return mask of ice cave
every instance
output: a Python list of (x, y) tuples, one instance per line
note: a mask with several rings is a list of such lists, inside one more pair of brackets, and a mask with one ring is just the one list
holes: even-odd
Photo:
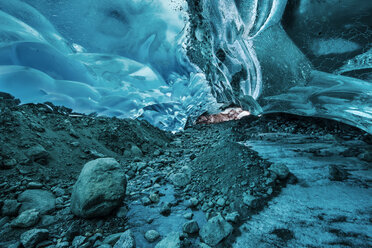
[(0, 0), (0, 248), (188, 248), (355, 247), (372, 247), (372, 0)]

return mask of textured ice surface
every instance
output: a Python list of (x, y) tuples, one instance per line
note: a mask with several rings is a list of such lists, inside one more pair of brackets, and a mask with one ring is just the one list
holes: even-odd
[[(347, 180), (341, 182), (328, 180), (329, 173), (328, 169), (330, 157), (315, 157), (305, 151), (312, 149), (324, 149), (334, 152), (341, 151), (346, 148), (342, 146), (334, 146), (334, 142), (327, 137), (321, 137), (317, 138), (298, 135), (286, 138), (282, 137), (277, 141), (247, 141), (246, 145), (257, 151), (260, 155), (274, 163), (282, 163), (288, 166), (289, 170), (297, 177), (299, 182), (295, 185), (289, 185), (283, 189), (280, 195), (271, 201), (267, 207), (241, 227), (242, 235), (238, 237), (233, 248), (292, 247), (370, 247), (372, 243), (372, 231), (370, 222), (372, 189), (370, 188), (372, 175), (367, 162), (363, 162), (353, 157), (344, 157), (332, 156), (332, 163), (346, 169), (351, 174)], [(295, 236), (286, 243), (272, 232), (276, 229), (289, 229)]]
[[(259, 102), (265, 111), (282, 111), (306, 115), (315, 115), (345, 121), (371, 132), (371, 84), (350, 77), (316, 72), (311, 73), (311, 63), (289, 38), (280, 23), (288, 1), (280, 0), (222, 0), (184, 1), (160, 0), (146, 1), (130, 0), (126, 1), (112, 0), (97, 1), (93, 0), (79, 1), (61, 0), (57, 1), (41, 0), (0, 0), (0, 91), (7, 91), (20, 99), (23, 103), (48, 101), (69, 107), (76, 111), (112, 116), (133, 118), (140, 117), (161, 128), (169, 130), (181, 130), (189, 120), (195, 121), (198, 116), (207, 111), (215, 113), (221, 105), (239, 105), (257, 115), (262, 109), (255, 101)], [(310, 39), (308, 45), (319, 58), (334, 55), (356, 54), (339, 64), (337, 73), (349, 76), (357, 74), (357, 78), (370, 81), (370, 64), (369, 51), (357, 57), (358, 52), (366, 47), (368, 36), (361, 44), (348, 36), (339, 37), (333, 35)], [(300, 28), (304, 28), (309, 17), (320, 18), (327, 7), (333, 4), (333, 0), (323, 1), (318, 15), (313, 14), (314, 3), (302, 0), (298, 12), (292, 13)], [(323, 19), (330, 22), (338, 18), (344, 9), (343, 5), (334, 9)], [(344, 26), (351, 35), (356, 27), (348, 25)], [(365, 3), (363, 8), (353, 9), (352, 14), (369, 6)], [(315, 24), (310, 23), (308, 33)]]
[(175, 11), (175, 6), (167, 4), (163, 1), (85, 1), (81, 2), (61, 1), (12, 1), (0, 0), (0, 90), (9, 92), (19, 98), (23, 103), (48, 101), (69, 107), (76, 111), (128, 118), (142, 117), (158, 127), (169, 130), (179, 130), (183, 128), (188, 118), (195, 118), (204, 112), (216, 110), (218, 106), (211, 94), (204, 75), (189, 62), (182, 47), (184, 40), (184, 21), (180, 11)]

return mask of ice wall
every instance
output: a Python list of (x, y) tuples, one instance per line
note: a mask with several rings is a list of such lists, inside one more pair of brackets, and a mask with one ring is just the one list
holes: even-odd
[(183, 8), (182, 4), (168, 4), (168, 1), (114, 1), (70, 1), (66, 0), (56, 1), (33, 0), (21, 1), (0, 0), (0, 90), (8, 92), (21, 99), (22, 103), (48, 101), (71, 108), (75, 111), (87, 113), (95, 112), (100, 115), (115, 116), (123, 118), (144, 118), (154, 125), (167, 130), (181, 130), (189, 118), (193, 119), (204, 112), (216, 110), (219, 106), (212, 96), (204, 74), (189, 62), (183, 47), (185, 36), (185, 17), (179, 8)]
[[(359, 34), (367, 22), (361, 19), (361, 24), (340, 24), (344, 5), (336, 6), (333, 0), (322, 1), (319, 5), (309, 0), (168, 0), (141, 1), (137, 0), (90, 0), (82, 1), (60, 0), (56, 1), (42, 0), (0, 0), (0, 91), (6, 91), (21, 99), (23, 103), (48, 101), (69, 107), (75, 111), (124, 118), (142, 118), (161, 128), (169, 130), (179, 130), (205, 112), (216, 113), (221, 106), (238, 105), (254, 114), (265, 112), (287, 112), (305, 115), (314, 115), (340, 120), (372, 132), (372, 99), (370, 55), (371, 44), (368, 34), (361, 41), (352, 38), (354, 29)], [(322, 22), (330, 26), (335, 25), (339, 33), (346, 27), (351, 36), (321, 30), (321, 37), (312, 35), (322, 26)], [(371, 3), (351, 10), (354, 15), (369, 8)], [(322, 57), (326, 63), (330, 58), (335, 59), (337, 66), (322, 66)], [(325, 18), (321, 18), (330, 6), (335, 6)], [(341, 0), (350, 8), (351, 0)]]
[[(205, 71), (214, 93), (219, 101), (230, 102), (240, 105), (254, 113), (285, 112), (303, 115), (318, 116), (342, 121), (372, 132), (372, 85), (370, 81), (371, 69), (369, 52), (364, 52), (372, 46), (371, 32), (367, 27), (371, 25), (372, 2), (365, 1), (361, 4), (351, 0), (328, 0), (322, 1), (294, 0), (283, 1), (265, 0), (206, 0), (202, 1), (188, 0), (190, 11), (193, 18), (190, 19), (192, 29), (190, 33), (191, 39), (188, 54), (192, 61)], [(358, 79), (342, 76), (357, 76)], [(317, 70), (323, 70), (330, 73), (323, 73)], [(331, 69), (338, 65), (339, 69)], [(354, 59), (350, 55), (357, 55)]]

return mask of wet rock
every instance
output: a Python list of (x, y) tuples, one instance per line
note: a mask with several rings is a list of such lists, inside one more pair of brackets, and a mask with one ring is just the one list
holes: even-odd
[(20, 203), (19, 203), (15, 200), (5, 200), (2, 209), (2, 215), (7, 216), (16, 216), (21, 205)]
[(193, 214), (194, 213), (190, 212), (185, 214), (182, 216), (186, 219), (191, 220), (193, 218)]
[(120, 239), (121, 235), (123, 235), (123, 233), (115, 233), (117, 234), (112, 234), (106, 237), (103, 241), (103, 243), (113, 245)]
[(171, 212), (171, 204), (169, 203), (166, 203), (162, 204), (160, 211), (160, 215), (161, 214), (165, 216), (168, 216)]
[(233, 227), (220, 215), (217, 216), (212, 218), (204, 225), (200, 231), (200, 236), (203, 241), (207, 244), (211, 246), (215, 246), (219, 243), (225, 238), (229, 236), (232, 232), (233, 231)]
[(229, 222), (236, 223), (238, 222), (239, 218), (239, 214), (238, 212), (235, 212), (227, 214), (225, 219)]
[(160, 197), (159, 194), (154, 193), (150, 195), (149, 198), (150, 199), (152, 203), (158, 203), (160, 201)]
[(152, 203), (149, 197), (146, 196), (141, 199), (143, 205), (146, 206), (150, 205)]
[(256, 208), (258, 204), (259, 199), (256, 197), (247, 193), (246, 192), (243, 196), (243, 203), (249, 207), (254, 208)]
[(150, 230), (146, 232), (145, 235), (145, 239), (149, 242), (151, 243), (157, 240), (160, 236), (160, 234), (155, 230)]
[(123, 233), (120, 237), (120, 238), (114, 246), (113, 248), (135, 248), (136, 246), (136, 245), (135, 241), (134, 236), (131, 230), (127, 230), (127, 231)]
[(272, 164), (268, 169), (277, 175), (279, 179), (283, 180), (287, 178), (289, 174), (289, 170), (287, 166), (283, 164)]
[(30, 160), (38, 163), (44, 165), (48, 164), (48, 160), (49, 154), (45, 149), (44, 147), (39, 144), (38, 144), (34, 146), (33, 146), (26, 151), (26, 155)]
[(196, 207), (199, 203), (198, 199), (194, 197), (193, 197), (191, 198), (190, 198), (187, 204), (188, 206), (192, 208)]
[(330, 165), (329, 168), (329, 179), (333, 181), (343, 181), (347, 179), (349, 175), (349, 173), (343, 168), (337, 165)]
[(20, 212), (31, 209), (36, 209), (39, 213), (44, 214), (53, 212), (55, 209), (55, 198), (54, 196), (51, 192), (43, 190), (33, 189), (31, 190), (27, 190), (22, 193), (18, 198), (18, 201), (23, 204), (22, 205), (20, 209)]
[(180, 233), (170, 233), (170, 234), (160, 241), (155, 247), (156, 248), (181, 248), (182, 246), (181, 237)]
[(80, 217), (89, 218), (103, 216), (110, 214), (112, 210), (118, 207), (121, 203), (125, 195), (126, 189), (126, 176), (121, 170), (119, 163), (114, 158), (101, 158), (89, 162), (85, 164), (73, 189), (71, 201), (71, 211), (76, 215)]
[(11, 226), (14, 227), (25, 228), (30, 227), (36, 225), (39, 220), (39, 216), (40, 216), (39, 212), (35, 209), (31, 209), (23, 212), (15, 219), (11, 222)]
[(189, 221), (185, 223), (184, 222), (183, 228), (183, 232), (187, 233), (188, 234), (193, 234), (198, 232), (199, 231), (199, 227), (197, 222), (194, 220), (190, 220), (192, 221)]
[(2, 164), (0, 160), (0, 169), (11, 169), (15, 166), (17, 165), (17, 160), (16, 160), (14, 158), (8, 159), (3, 160)]
[(102, 245), (98, 245), (97, 248), (112, 248), (112, 246), (108, 244), (100, 244)]
[(27, 231), (21, 235), (20, 240), (22, 244), (25, 248), (32, 248), (36, 247), (36, 245), (45, 240), (48, 239), (49, 235), (49, 231), (46, 229), (34, 229)]

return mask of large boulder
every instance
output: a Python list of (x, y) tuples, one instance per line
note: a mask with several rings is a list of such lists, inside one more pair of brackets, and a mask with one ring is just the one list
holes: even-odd
[(27, 190), (20, 194), (18, 198), (18, 201), (23, 204), (18, 212), (22, 212), (31, 209), (36, 209), (40, 214), (44, 214), (53, 212), (55, 209), (55, 197), (51, 192), (43, 190), (33, 189), (31, 190)]
[(220, 243), (223, 239), (227, 237), (232, 233), (233, 229), (232, 225), (231, 225), (220, 215), (217, 216), (212, 218), (204, 225), (200, 231), (200, 236), (203, 241), (207, 244), (213, 247)]
[(71, 211), (77, 216), (85, 218), (90, 218), (109, 215), (114, 209), (120, 205), (125, 195), (127, 182), (126, 177), (119, 164), (114, 158), (101, 158), (89, 162), (85, 164), (80, 174), (78, 179), (73, 188), (71, 203)]

